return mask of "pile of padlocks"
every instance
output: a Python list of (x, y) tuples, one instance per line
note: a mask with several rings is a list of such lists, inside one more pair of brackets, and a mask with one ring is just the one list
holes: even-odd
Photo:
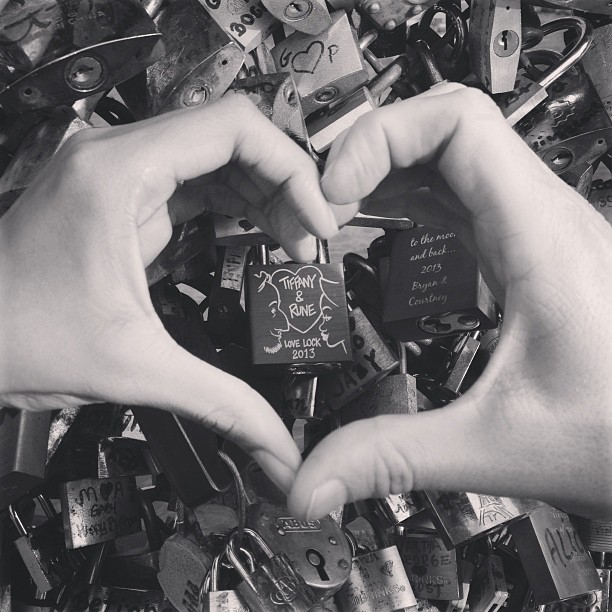
[[(612, 562), (612, 522), (582, 520), (539, 502), (457, 492), (419, 491), (349, 505), (320, 520), (302, 522), (289, 515), (283, 496), (239, 449), (199, 424), (148, 407), (97, 405), (51, 413), (29, 413), (0, 408), (0, 610), (135, 611), (306, 612), (314, 607), (343, 612), (388, 612), (413, 608), (443, 612), (608, 611)], [(9, 208), (68, 137), (97, 121), (116, 126), (176, 109), (204, 105), (231, 89), (249, 95), (266, 116), (322, 163), (334, 138), (372, 108), (411, 97), (449, 79), (480, 87), (494, 98), (509, 122), (549, 167), (605, 214), (612, 205), (612, 73), (612, 1), (593, 0), (297, 0), (9, 0), (0, 12), (0, 215)], [(331, 430), (358, 419), (441, 408), (465, 392), (485, 368), (501, 333), (502, 316), (473, 259), (452, 232), (414, 225), (410, 220), (357, 215), (352, 224), (381, 228), (385, 233), (371, 243), (366, 257), (347, 252), (342, 264), (330, 264), (326, 244), (319, 242), (317, 263), (299, 264), (279, 260), (272, 240), (245, 220), (207, 213), (185, 222), (177, 217), (170, 244), (146, 270), (153, 303), (168, 332), (192, 354), (250, 383), (278, 412), (306, 454)], [(542, 25), (533, 3), (556, 9), (554, 19)]]

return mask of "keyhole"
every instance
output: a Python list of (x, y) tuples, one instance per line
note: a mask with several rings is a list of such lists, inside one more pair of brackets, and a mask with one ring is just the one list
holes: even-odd
[(309, 563), (315, 567), (319, 575), (319, 578), (324, 581), (328, 581), (330, 580), (329, 576), (325, 570), (325, 560), (319, 551), (314, 549), (310, 549), (306, 552), (306, 556)]
[(508, 50), (508, 30), (504, 30), (502, 33), (502, 39), (501, 41), (503, 45), (503, 50), (506, 51)]

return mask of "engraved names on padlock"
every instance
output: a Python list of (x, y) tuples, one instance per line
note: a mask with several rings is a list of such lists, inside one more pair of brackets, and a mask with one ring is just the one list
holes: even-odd
[(416, 597), (420, 598), (442, 600), (455, 600), (461, 597), (456, 551), (452, 550), (447, 550), (441, 538), (433, 536), (418, 534), (405, 535), (398, 539), (398, 545), (404, 565)]
[(257, 365), (339, 363), (350, 361), (350, 347), (347, 342), (349, 335), (346, 300), (344, 290), (342, 270), (340, 264), (284, 264), (272, 267), (255, 265), (249, 267), (247, 275), (250, 319), (251, 323), (253, 363)]
[(66, 544), (67, 548), (78, 548), (111, 540), (140, 531), (141, 523), (140, 506), (134, 477), (129, 477), (102, 479), (83, 479), (61, 484), (61, 498)]

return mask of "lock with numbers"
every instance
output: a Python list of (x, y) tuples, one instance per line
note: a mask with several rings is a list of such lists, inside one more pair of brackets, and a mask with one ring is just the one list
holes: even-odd
[(351, 570), (348, 580), (339, 592), (336, 599), (340, 612), (368, 612), (374, 610), (378, 612), (389, 612), (411, 610), (416, 610), (417, 602), (397, 547), (395, 545), (385, 546), (386, 542), (378, 542), (382, 547), (364, 552), (360, 551), (353, 536), (348, 532), (354, 547)]
[(590, 46), (593, 36), (591, 24), (583, 18), (573, 16), (545, 23), (542, 27), (542, 32), (546, 35), (569, 29), (576, 34), (574, 41), (561, 59), (540, 75), (537, 81), (528, 78), (522, 70), (518, 71), (516, 83), (512, 92), (495, 95), (495, 101), (509, 124), (513, 126), (546, 99), (548, 95), (546, 90), (550, 87), (582, 58)]
[(35, 412), (4, 408), (0, 408), (0, 511), (6, 508), (37, 485), (41, 483), (45, 475), (47, 447), (50, 425), (50, 412)]
[(533, 512), (521, 520), (509, 526), (509, 530), (513, 537), (521, 561), (526, 571), (536, 604), (540, 605), (592, 592), (601, 588), (598, 574), (592, 560), (567, 514), (555, 508), (545, 506)]
[(501, 558), (492, 554), (488, 554), (482, 561), (476, 572), (470, 587), (470, 591), (467, 603), (469, 607), (470, 612), (497, 612), (505, 603), (508, 597), (508, 593), (507, 588), (503, 564)]
[(390, 268), (383, 300), (383, 326), (393, 338), (402, 341), (418, 340), (462, 332), (496, 327), (497, 318), (494, 298), (482, 277), (475, 259), (461, 243), (455, 233), (423, 226), (395, 234), (392, 240)]
[(521, 5), (520, 0), (495, 0), (491, 2), (483, 0), (474, 0), (471, 6), (469, 35), (470, 53), (473, 72), (492, 94), (513, 91), (517, 73), (522, 40), (521, 33)]
[(0, 93), (0, 103), (4, 109), (16, 112), (69, 104), (79, 99), (108, 90), (139, 73), (162, 57), (164, 48), (161, 35), (144, 9), (137, 0), (92, 1), (88, 0), (46, 0), (39, 3), (34, 12), (27, 3), (11, 2), (2, 13), (3, 49), (1, 62), (11, 68), (11, 80)]
[(459, 575), (457, 554), (455, 550), (448, 550), (439, 536), (434, 533), (411, 533), (406, 527), (398, 526), (395, 530), (395, 540), (409, 579), (416, 597), (425, 599), (444, 600), (456, 600), (462, 597), (461, 587), (462, 583)]
[(296, 31), (274, 47), (272, 54), (279, 70), (289, 70), (294, 77), (304, 114), (307, 115), (324, 107), (363, 86), (368, 80), (367, 70), (356, 34), (349, 22), (347, 15), (344, 11), (332, 12), (332, 24), (326, 31), (316, 35), (307, 35)]
[(261, 536), (252, 529), (245, 528), (242, 532), (245, 543), (248, 542), (247, 550), (251, 550), (260, 561), (254, 572), (250, 572), (244, 565), (238, 554), (238, 541), (239, 531), (234, 530), (229, 539), (226, 549), (227, 558), (242, 580), (236, 588), (251, 612), (307, 612), (315, 605), (317, 598), (288, 558), (283, 552), (275, 553)]
[(309, 264), (286, 263), (281, 265), (251, 265), (247, 270), (247, 296), (250, 321), (252, 362), (255, 366), (261, 366), (264, 373), (276, 374), (280, 372), (311, 373), (333, 369), (351, 361), (349, 327), (342, 265), (328, 263), (327, 246), (319, 241), (317, 263)]
[(323, 601), (338, 591), (349, 577), (350, 570), (351, 548), (344, 532), (329, 515), (316, 520), (304, 521), (292, 517), (286, 507), (266, 502), (258, 502), (248, 507), (246, 525), (260, 534), (274, 551), (284, 553), (314, 593), (318, 601)]

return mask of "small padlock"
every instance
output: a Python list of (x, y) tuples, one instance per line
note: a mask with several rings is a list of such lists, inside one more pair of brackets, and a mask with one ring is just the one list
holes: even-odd
[[(266, 542), (258, 533), (251, 529), (246, 528), (242, 530), (234, 530), (231, 535), (227, 544), (226, 551), (227, 557), (232, 566), (236, 569), (242, 579), (236, 588), (251, 612), (308, 612), (316, 603), (317, 599), (312, 590), (306, 583), (283, 552), (275, 554)], [(262, 564), (257, 567), (254, 572), (249, 572), (242, 562), (238, 554), (238, 539), (242, 533), (248, 539), (257, 559), (263, 559)]]
[(503, 564), (501, 558), (493, 554), (489, 554), (482, 561), (476, 572), (471, 585), (468, 600), (468, 604), (470, 612), (497, 612), (505, 603), (508, 597), (508, 594)]
[(247, 306), (250, 320), (252, 361), (255, 366), (262, 366), (262, 372), (274, 374), (281, 372), (312, 373), (338, 368), (351, 360), (350, 336), (342, 264), (330, 264), (326, 245), (318, 241), (317, 263), (309, 264), (286, 263), (281, 265), (251, 265), (247, 270)]
[(69, 580), (76, 569), (73, 564), (75, 559), (65, 548), (63, 534), (59, 528), (61, 524), (61, 518), (57, 513), (49, 499), (39, 494), (37, 499), (48, 521), (34, 528), (28, 527), (22, 518), (17, 506), (13, 504), (9, 506), (9, 515), (20, 536), (14, 543), (38, 591), (42, 593), (46, 593)]
[(10, 83), (0, 92), (0, 103), (4, 109), (15, 112), (70, 104), (79, 99), (110, 89), (137, 74), (162, 57), (164, 48), (161, 35), (144, 9), (137, 0), (92, 1), (88, 0), (47, 0), (39, 3), (35, 10), (19, 2), (13, 2), (2, 13), (3, 29), (3, 62), (12, 68)]
[(402, 341), (418, 340), (462, 332), (497, 327), (497, 317), (495, 301), (480, 272), (476, 260), (462, 244), (454, 232), (421, 226), (412, 230), (396, 233), (392, 240), (390, 269), (383, 301), (382, 321), (385, 329), (394, 339)]
[(386, 542), (379, 542), (382, 548), (360, 553), (354, 539), (351, 538), (354, 548), (351, 569), (348, 580), (335, 597), (340, 612), (364, 612), (373, 610), (385, 612), (416, 610), (417, 602), (396, 545), (386, 546)]
[(322, 398), (327, 408), (334, 411), (338, 410), (358, 396), (367, 386), (376, 382), (386, 376), (399, 365), (398, 359), (391, 351), (385, 341), (372, 325), (360, 307), (356, 306), (349, 313), (349, 325), (351, 337), (352, 363), (338, 373), (322, 377), (320, 379)]
[(5, 408), (0, 408), (0, 512), (43, 481), (45, 474), (48, 441), (51, 418), (51, 412), (36, 412)]
[(471, 541), (484, 535), (504, 524), (520, 518), (542, 506), (540, 502), (529, 500), (461, 492), (423, 491), (421, 495), (424, 502), (431, 510), (432, 519), (445, 543), (450, 549)]
[(395, 529), (395, 541), (397, 545), (409, 579), (416, 597), (425, 599), (442, 600), (456, 600), (462, 597), (461, 587), (462, 587), (456, 550), (447, 550), (442, 539), (435, 533), (412, 533), (406, 528), (398, 525)]
[(357, 397), (341, 409), (340, 418), (343, 425), (356, 420), (391, 414), (417, 414), (416, 379), (407, 372), (407, 361), (406, 348), (399, 341), (397, 345), (399, 356), (399, 372), (395, 374), (391, 373), (368, 387)]
[(469, 42), (472, 71), (492, 94), (513, 91), (517, 73), (522, 40), (521, 23), (521, 0), (473, 0), (470, 10)]
[(103, 479), (91, 478), (65, 482), (60, 486), (60, 496), (64, 526), (65, 544), (69, 550), (113, 540), (119, 537), (139, 532), (141, 528), (140, 506), (134, 477), (127, 476), (119, 478), (107, 478)]
[(299, 0), (295, 2), (290, 0), (262, 0), (264, 5), (276, 19), (286, 24), (297, 31), (312, 35), (317, 35), (322, 33), (331, 26), (332, 20), (324, 0)]
[(533, 512), (521, 520), (510, 525), (508, 529), (512, 536), (528, 578), (536, 604), (541, 605), (599, 590), (601, 585), (596, 568), (567, 514), (555, 508), (545, 506)]
[(246, 525), (261, 535), (274, 551), (286, 554), (292, 564), (314, 593), (318, 601), (322, 601), (330, 597), (339, 590), (349, 577), (350, 570), (351, 548), (344, 532), (329, 515), (315, 520), (305, 521), (294, 518), (285, 507), (267, 502), (259, 502), (248, 506)]
[(542, 27), (542, 31), (545, 35), (569, 29), (575, 33), (576, 37), (571, 46), (565, 53), (562, 59), (547, 70), (535, 81), (528, 78), (519, 70), (513, 92), (496, 95), (494, 99), (502, 112), (508, 123), (513, 126), (546, 99), (548, 95), (546, 89), (552, 86), (555, 81), (562, 76), (583, 57), (590, 45), (593, 37), (592, 28), (589, 22), (582, 18), (573, 16), (545, 23)]
[(317, 35), (307, 35), (296, 31), (274, 47), (272, 54), (279, 70), (290, 70), (295, 80), (305, 116), (322, 108), (352, 92), (366, 83), (368, 79), (367, 70), (356, 34), (350, 24), (345, 11), (332, 12), (332, 25), (322, 33)]
[[(236, 590), (221, 590), (220, 576), (223, 565), (223, 560), (227, 558), (225, 551), (221, 551), (214, 559), (211, 567), (206, 577), (203, 587), (203, 591), (200, 595), (200, 601), (199, 612), (249, 612), (249, 609), (242, 600)], [(250, 554), (247, 558), (249, 565), (249, 569), (251, 573), (255, 571), (254, 559)], [(241, 549), (244, 555), (245, 550)]]

